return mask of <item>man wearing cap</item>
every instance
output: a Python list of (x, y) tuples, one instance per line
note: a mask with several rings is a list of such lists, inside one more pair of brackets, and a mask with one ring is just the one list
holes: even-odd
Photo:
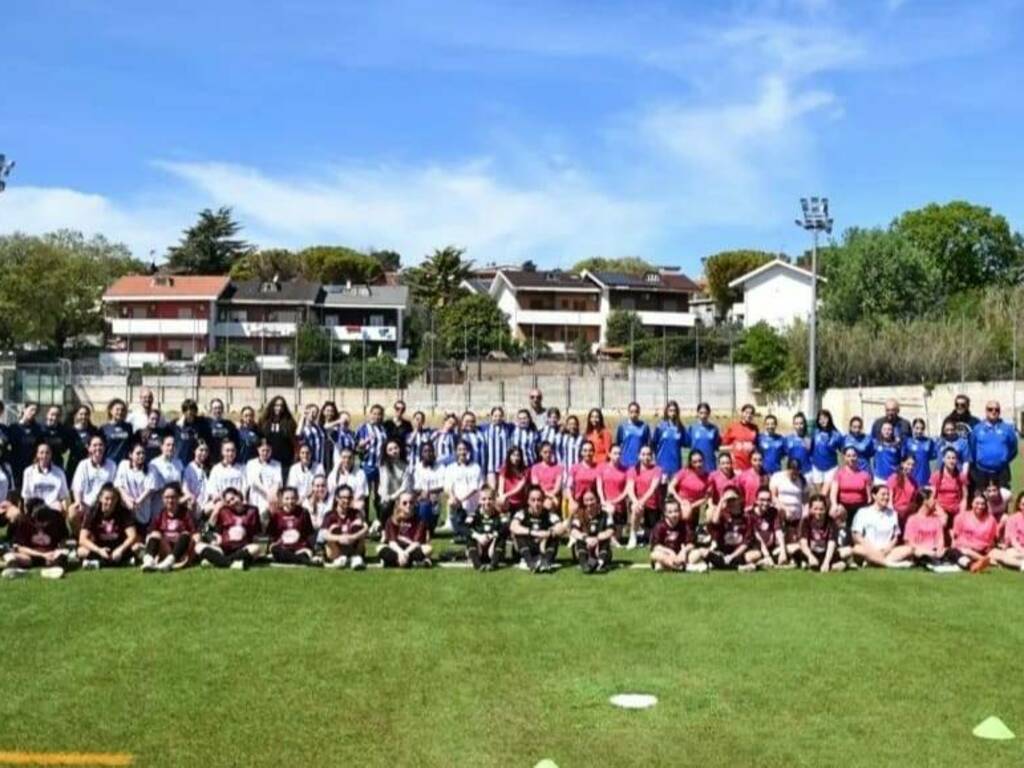
[(1000, 487), (1011, 488), (1010, 464), (1018, 453), (1018, 435), (1012, 424), (1002, 420), (1000, 404), (996, 401), (988, 401), (985, 407), (985, 418), (972, 429), (969, 438), (970, 478), (973, 491), (984, 489), (990, 481), (994, 480)]

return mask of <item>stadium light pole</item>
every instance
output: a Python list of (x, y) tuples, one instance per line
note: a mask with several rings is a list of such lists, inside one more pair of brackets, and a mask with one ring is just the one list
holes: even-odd
[(0, 153), (0, 194), (6, 189), (6, 181), (15, 165), (14, 161), (7, 162), (6, 155)]
[(816, 410), (817, 395), (816, 388), (816, 343), (817, 309), (817, 257), (819, 237), (821, 231), (831, 235), (833, 223), (829, 213), (829, 202), (827, 197), (800, 198), (802, 218), (795, 221), (798, 226), (812, 233), (811, 294), (811, 304), (809, 320), (808, 400), (807, 409), (808, 416), (812, 417)]

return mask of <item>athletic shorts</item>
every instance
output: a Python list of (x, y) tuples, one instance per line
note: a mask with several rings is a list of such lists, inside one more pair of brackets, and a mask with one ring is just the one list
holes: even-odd
[(813, 467), (809, 474), (809, 479), (811, 483), (818, 485), (830, 484), (837, 471), (837, 468), (833, 468), (828, 470), (820, 470)]

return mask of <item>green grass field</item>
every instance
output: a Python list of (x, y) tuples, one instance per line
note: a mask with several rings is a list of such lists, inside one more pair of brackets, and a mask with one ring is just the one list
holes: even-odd
[[(649, 765), (870, 766), (1015, 766), (1024, 762), (1024, 741), (990, 742), (973, 738), (971, 728), (993, 713), (1024, 736), (1024, 576), (1006, 572), (941, 577), (922, 572), (788, 573), (673, 575), (622, 569), (603, 577), (585, 577), (571, 569), (545, 578), (514, 571), (485, 574), (456, 570), (351, 573), (260, 569), (247, 573), (196, 570), (170, 575), (125, 572), (73, 573), (60, 583), (30, 579), (0, 584), (0, 615), (6, 659), (0, 703), (0, 750), (130, 752), (137, 766), (532, 766), (545, 757), (564, 767)], [(606, 700), (617, 692), (650, 692), (661, 700), (654, 709), (639, 712), (614, 709)]]

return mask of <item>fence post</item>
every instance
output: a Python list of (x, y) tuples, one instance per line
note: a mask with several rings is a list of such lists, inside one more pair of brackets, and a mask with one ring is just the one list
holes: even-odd
[(565, 409), (567, 413), (572, 407), (571, 386), (571, 376), (566, 375), (564, 380), (566, 408)]

